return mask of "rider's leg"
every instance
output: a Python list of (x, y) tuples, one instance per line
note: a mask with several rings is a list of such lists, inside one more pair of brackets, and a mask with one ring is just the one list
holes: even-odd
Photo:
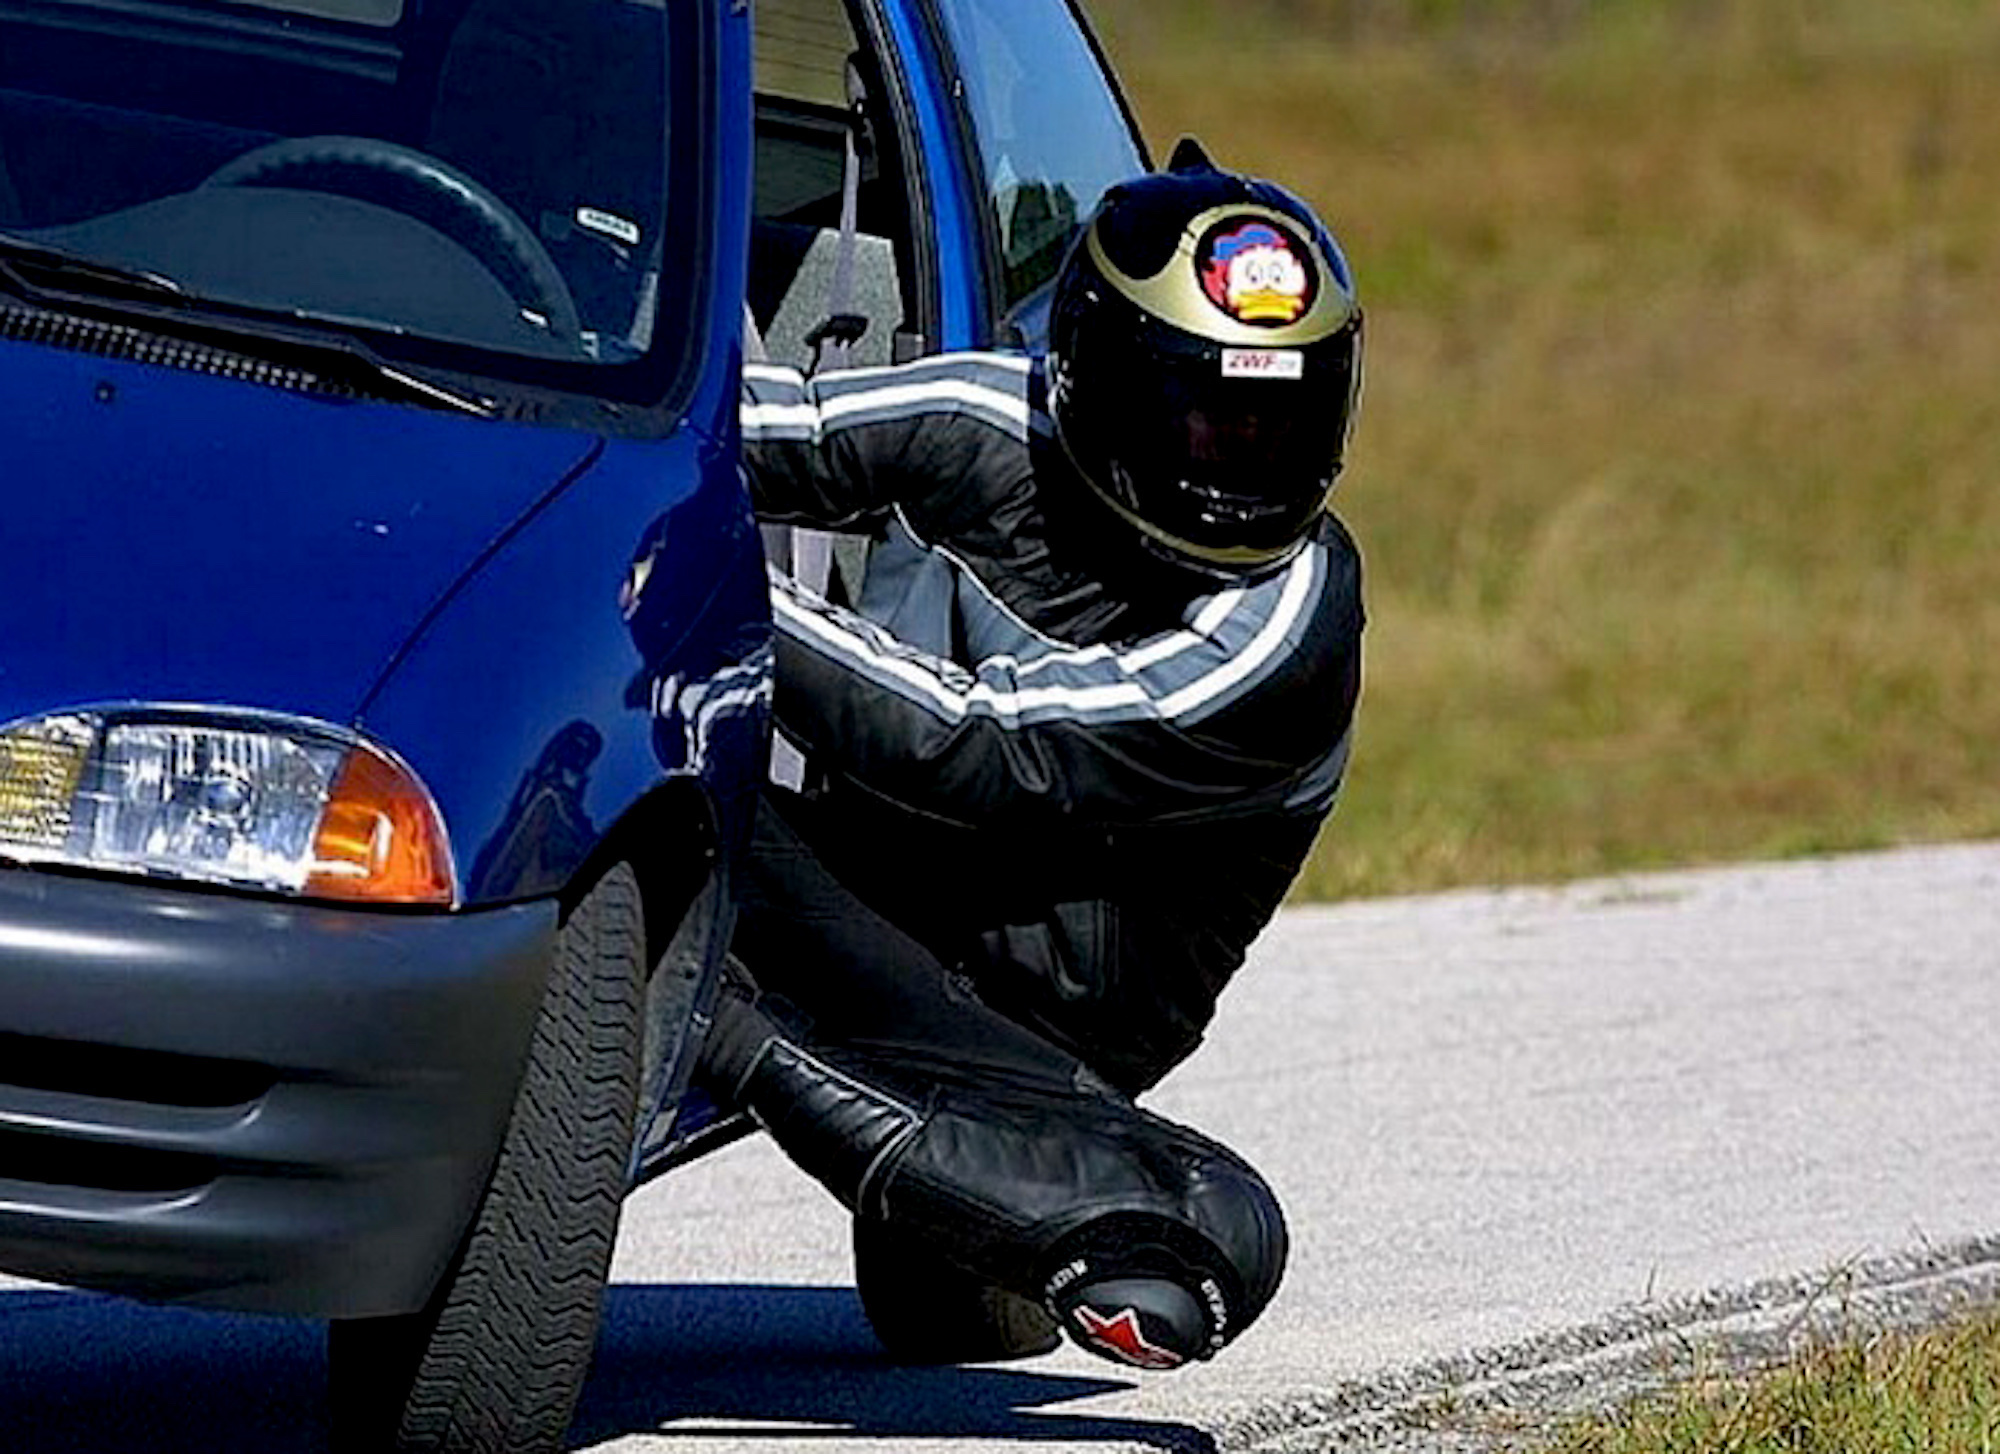
[(796, 800), (778, 792), (757, 807), (751, 845), (736, 884), (740, 918), (731, 949), (752, 970), (759, 992), (793, 1013), (793, 1026), (815, 1044), (837, 1045), (917, 1065), (933, 1060), (945, 1074), (960, 1066), (1067, 1087), (1078, 1070), (1077, 1060), (1039, 1035), (983, 1006), (967, 979), (949, 973), (926, 946), (873, 910), (830, 872), (790, 820)]
[(788, 1154), (860, 1216), (881, 1222), (999, 1286), (1043, 1303), (1085, 1348), (1141, 1366), (1168, 1367), (1213, 1353), (1256, 1317), (1276, 1289), (1287, 1244), (1276, 1200), (1258, 1175), (1225, 1148), (1131, 1105), (1075, 1060), (958, 990), (937, 960), (830, 880), (774, 812), (761, 816), (737, 946), (757, 979), (780, 982), (810, 1022), (810, 1038), (737, 985), (723, 1000), (703, 1063), (710, 1084), (749, 1108)]

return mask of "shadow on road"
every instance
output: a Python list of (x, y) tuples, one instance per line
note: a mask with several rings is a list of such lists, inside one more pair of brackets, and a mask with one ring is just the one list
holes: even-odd
[(1050, 1406), (1131, 1387), (1124, 1379), (1036, 1373), (1033, 1364), (974, 1368), (906, 1368), (889, 1363), (871, 1334), (853, 1289), (715, 1285), (677, 1286), (624, 1285), (611, 1289), (596, 1363), (572, 1437), (586, 1447), (625, 1434), (650, 1434), (666, 1452), (678, 1437), (727, 1435), (744, 1440), (768, 1438), (774, 1451), (822, 1437), (965, 1439), (981, 1449), (999, 1441), (1060, 1444), (1071, 1449), (1116, 1442), (1190, 1454), (1213, 1454), (1212, 1437), (1186, 1424), (1048, 1411)]
[(0, 1446), (15, 1454), (316, 1454), (324, 1450), (324, 1334), (319, 1324), (162, 1309), (83, 1293), (33, 1290), (0, 1293)]
[[(695, 1435), (768, 1441), (773, 1451), (823, 1437), (965, 1440), (975, 1448), (997, 1442), (1140, 1445), (1181, 1454), (1213, 1454), (1213, 1439), (1189, 1425), (1053, 1410), (1058, 1405), (1131, 1386), (1120, 1379), (1037, 1374), (1032, 1367), (907, 1369), (886, 1362), (850, 1288), (626, 1285), (610, 1289), (596, 1364), (573, 1430), (572, 1447), (583, 1449), (637, 1434), (664, 1451)], [(325, 1341), (319, 1324), (155, 1308), (83, 1293), (39, 1289), (0, 1292), (0, 1448), (20, 1454), (324, 1454)]]

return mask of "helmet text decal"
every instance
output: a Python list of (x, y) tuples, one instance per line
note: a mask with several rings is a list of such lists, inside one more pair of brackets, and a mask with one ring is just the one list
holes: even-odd
[(1224, 220), (1206, 233), (1197, 252), (1196, 263), (1206, 296), (1233, 319), (1250, 324), (1281, 326), (1295, 322), (1310, 308), (1318, 286), (1313, 265), (1303, 245), (1284, 230), (1265, 220), (1238, 218)]
[(1221, 353), (1221, 371), (1224, 378), (1247, 378), (1297, 380), (1305, 375), (1305, 353), (1292, 349), (1260, 349), (1224, 348)]

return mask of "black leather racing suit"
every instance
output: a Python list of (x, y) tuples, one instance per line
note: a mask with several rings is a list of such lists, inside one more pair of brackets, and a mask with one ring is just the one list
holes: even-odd
[[(1350, 536), (1330, 515), (1291, 561), (1252, 581), (1221, 586), (1154, 564), (1089, 510), (1043, 412), (1041, 370), (1026, 358), (973, 353), (806, 378), (779, 366), (746, 367), (744, 451), (760, 518), (876, 537), (853, 610), (773, 573), (779, 729), (803, 749), (814, 788), (805, 799), (779, 793), (762, 829), (738, 946), (753, 975), (778, 980), (827, 1035), (772, 1053), (773, 1032), (723, 1029), (714, 1059), (785, 1149), (864, 1217), (885, 1217), (997, 1283), (1045, 1300), (1086, 1346), (1151, 1367), (1213, 1351), (1258, 1313), (1275, 1288), (1286, 1238), (1270, 1189), (1227, 1150), (1135, 1108), (1125, 1096), (1148, 1087), (1196, 1046), (1222, 988), (1280, 901), (1331, 806), (1345, 766), (1359, 677), (1359, 563)], [(1143, 1293), (1146, 1277), (1191, 1290), (1180, 1302)], [(1102, 1332), (1118, 1323), (1144, 1356)]]
[(1040, 371), (1024, 358), (977, 354), (803, 378), (788, 369), (752, 366), (743, 423), (756, 507), (764, 519), (887, 534), (871, 555), (856, 614), (838, 610), (780, 577), (773, 588), (778, 637), (777, 721), (823, 777), (820, 855), (865, 898), (975, 982), (982, 997), (1066, 1046), (1128, 1092), (1150, 1085), (1194, 1049), (1222, 988), (1287, 891), (1332, 803), (1345, 766), (1359, 680), (1360, 568), (1351, 537), (1331, 515), (1290, 564), (1247, 585), (1207, 589), (1178, 574), (1133, 592), (1131, 572), (1105, 574), (1121, 557), (1060, 511), (1080, 494), (1043, 413)]

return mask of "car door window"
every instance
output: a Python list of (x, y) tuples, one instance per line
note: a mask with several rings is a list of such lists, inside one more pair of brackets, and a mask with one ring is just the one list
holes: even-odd
[(1110, 185), (1148, 169), (1146, 160), (1127, 113), (1069, 0), (939, 0), (938, 7), (952, 45), (982, 164), (1001, 265), (1000, 306), (1033, 342), (1036, 295), (1051, 281), (1077, 228)]

